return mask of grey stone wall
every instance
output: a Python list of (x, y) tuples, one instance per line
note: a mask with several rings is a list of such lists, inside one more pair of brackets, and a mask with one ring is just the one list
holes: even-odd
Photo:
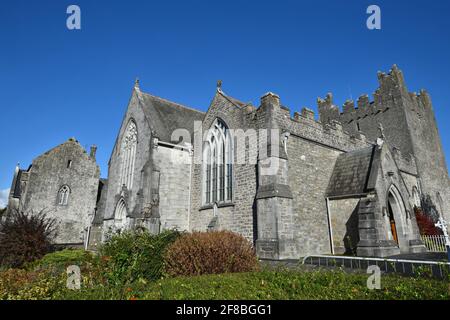
[(162, 146), (158, 146), (153, 153), (153, 170), (159, 172), (159, 191), (158, 195), (159, 201), (159, 210), (161, 229), (176, 229), (182, 231), (189, 230), (190, 196), (190, 190), (191, 182), (190, 178), (192, 157), (189, 151), (181, 150)]
[[(151, 131), (140, 101), (140, 94), (139, 90), (135, 88), (124, 116), (108, 165), (108, 184), (105, 207), (103, 216), (106, 221), (104, 228), (104, 232), (108, 232), (108, 229), (113, 226), (115, 208), (121, 197), (125, 198), (128, 217), (133, 218), (141, 213), (145, 203), (151, 202), (151, 172), (152, 136)], [(138, 135), (133, 184), (132, 190), (126, 190), (126, 192), (122, 192), (122, 186), (120, 182), (121, 176), (121, 167), (120, 152), (123, 136), (130, 120), (135, 121), (137, 128)]]
[[(350, 134), (344, 130), (341, 124), (337, 122), (323, 123), (316, 121), (313, 111), (304, 107), (300, 113), (294, 112), (294, 118), (290, 118), (290, 108), (281, 107), (274, 110), (274, 117), (281, 132), (288, 132), (287, 149), (289, 186), (293, 196), (294, 235), (297, 246), (297, 257), (305, 256), (311, 254), (326, 254), (331, 253), (329, 229), (326, 201), (326, 191), (337, 158), (341, 153), (363, 148), (369, 145), (364, 134)], [(340, 221), (344, 226), (347, 221), (344, 215)]]
[[(340, 123), (323, 124), (314, 120), (314, 116), (311, 111), (305, 109), (292, 120), (289, 109), (278, 104), (256, 109), (250, 106), (239, 105), (218, 92), (213, 100), (202, 125), (203, 133), (208, 129), (216, 118), (221, 118), (232, 129), (265, 129), (276, 128), (281, 133), (290, 132), (287, 142), (287, 161), (280, 158), (280, 163), (286, 163), (286, 170), (281, 170), (273, 176), (259, 177), (259, 187), (273, 183), (287, 184), (288, 189), (292, 190), (292, 199), (287, 198), (275, 199), (269, 197), (255, 201), (258, 184), (257, 167), (248, 163), (234, 166), (233, 202), (219, 204), (216, 226), (243, 234), (252, 241), (258, 239), (258, 231), (266, 241), (261, 248), (269, 253), (275, 245), (280, 253), (279, 258), (296, 258), (310, 254), (331, 253), (325, 194), (337, 156), (344, 152), (368, 146), (364, 135), (358, 134), (351, 135), (344, 131)], [(194, 164), (192, 175), (192, 206), (190, 224), (192, 230), (207, 230), (213, 219), (213, 208), (202, 205), (202, 165)], [(284, 238), (293, 240), (294, 245), (290, 242), (269, 242)], [(258, 145), (246, 145), (246, 151)], [(194, 153), (201, 150), (197, 144)], [(279, 224), (282, 217), (286, 223)], [(234, 156), (242, 157), (242, 153)]]
[(450, 196), (450, 187), (448, 171), (430, 97), (426, 91), (421, 90), (419, 94), (409, 92), (406, 86), (402, 72), (394, 65), (389, 74), (378, 72), (379, 87), (373, 95), (373, 101), (369, 101), (369, 97), (365, 94), (359, 98), (355, 109), (352, 101), (347, 101), (341, 114), (338, 107), (333, 105), (331, 95), (324, 100), (319, 100), (320, 117), (325, 122), (336, 120), (342, 123), (344, 130), (354, 134), (364, 133), (369, 141), (373, 141), (380, 136), (379, 123), (383, 125), (385, 139), (393, 149), (398, 149), (405, 159), (411, 155), (417, 169), (420, 189), (423, 195), (429, 195), (436, 206), (449, 220)]
[(422, 193), (430, 196), (436, 206), (437, 210), (445, 217), (447, 221), (450, 220), (450, 182), (443, 150), (436, 121), (435, 120), (433, 109), (430, 97), (425, 91), (421, 91), (420, 95), (411, 94), (408, 99), (404, 99), (405, 103), (407, 123), (410, 129), (412, 140), (412, 146), (418, 173), (420, 178), (420, 185)]
[[(90, 157), (82, 146), (72, 138), (68, 141), (45, 153), (34, 160), (30, 169), (27, 183), (21, 196), (21, 210), (28, 212), (38, 212), (45, 209), (49, 217), (55, 218), (58, 224), (58, 235), (56, 239), (56, 244), (75, 245), (82, 245), (85, 240), (87, 229), (91, 222), (95, 211), (100, 171), (94, 158)], [(67, 205), (58, 205), (58, 192), (65, 184), (71, 189)], [(67, 164), (71, 161), (70, 168)]]
[(325, 195), (334, 166), (337, 157), (341, 152), (301, 138), (293, 135), (291, 135), (288, 140), (289, 176), (290, 186), (293, 194), (294, 222), (297, 242), (299, 243), (299, 252), (300, 256), (305, 256), (309, 254), (331, 253), (329, 234), (326, 201)]
[(339, 199), (329, 200), (329, 212), (332, 229), (332, 239), (335, 254), (352, 254), (356, 253), (357, 245), (359, 241), (359, 203), (361, 198), (355, 198)]
[[(168, 139), (174, 127), (184, 125), (186, 121), (180, 106), (162, 99), (143, 94), (136, 83), (124, 116), (108, 166), (108, 178), (98, 203), (98, 213), (91, 229), (92, 245), (114, 225), (114, 212), (119, 199), (124, 198), (127, 210), (127, 227), (146, 226), (154, 232), (164, 229), (195, 230), (227, 229), (241, 234), (256, 244), (260, 257), (284, 259), (331, 252), (328, 214), (330, 214), (336, 253), (354, 250), (356, 223), (359, 231), (358, 252), (364, 255), (384, 255), (422, 250), (413, 211), (414, 200), (412, 190), (416, 188), (431, 196), (440, 212), (449, 212), (450, 193), (448, 174), (429, 96), (424, 91), (417, 95), (408, 92), (400, 71), (395, 66), (389, 75), (379, 73), (380, 87), (375, 91), (373, 103), (365, 94), (358, 99), (356, 109), (352, 101), (345, 102), (342, 113), (333, 103), (332, 94), (318, 101), (320, 121), (316, 121), (313, 111), (305, 107), (291, 117), (291, 109), (282, 105), (278, 96), (272, 93), (264, 95), (258, 108), (230, 97), (218, 89), (206, 114), (190, 111), (190, 121), (204, 119), (196, 130), (192, 155), (188, 146), (184, 149), (174, 148)], [(23, 195), (19, 200), (11, 196), (10, 206), (27, 206), (36, 210), (44, 206), (55, 206), (57, 190), (65, 180), (75, 194), (67, 208), (56, 208), (56, 216), (63, 217), (60, 229), (66, 242), (80, 242), (95, 210), (99, 173), (94, 160), (73, 140), (34, 160), (31, 170), (20, 172), (19, 182)], [(232, 201), (217, 202), (217, 208), (203, 202), (203, 165), (197, 160), (202, 159), (202, 136), (218, 117), (235, 133)], [(360, 198), (348, 194), (346, 199), (330, 199), (328, 212), (326, 192), (337, 158), (340, 154), (369, 147), (381, 136), (390, 150), (383, 150), (371, 189)], [(121, 145), (129, 120), (136, 122), (138, 135), (132, 189), (128, 190), (121, 185)], [(389, 187), (396, 185), (405, 205), (405, 214), (397, 217), (401, 236), (399, 249), (388, 236), (389, 225), (385, 213)], [(280, 143), (277, 155), (265, 154), (257, 148), (261, 138), (261, 129), (276, 129)], [(279, 168), (270, 174), (262, 174), (266, 161), (277, 161)], [(252, 129), (259, 141), (244, 139)], [(71, 171), (64, 167), (69, 156), (74, 159)], [(269, 138), (268, 151), (275, 151), (276, 142)], [(349, 234), (352, 244), (345, 243)]]
[[(389, 150), (389, 146), (384, 145), (381, 149), (377, 148), (374, 158), (374, 163), (369, 183), (374, 185), (374, 192), (367, 198), (360, 201), (359, 216), (360, 241), (358, 245), (358, 255), (365, 256), (379, 256), (383, 257), (400, 253), (424, 252), (425, 248), (420, 240), (420, 236), (416, 220), (408, 191), (408, 185), (395, 162), (394, 157)], [(397, 191), (397, 205), (391, 202), (397, 235), (398, 239), (398, 243), (394, 242), (390, 224), (388, 210), (391, 188), (394, 188), (394, 195)]]
[[(256, 163), (252, 164), (249, 163), (237, 164), (237, 157), (243, 154), (235, 154), (235, 164), (233, 167), (233, 192), (232, 201), (218, 204), (217, 228), (230, 230), (241, 234), (251, 241), (255, 239), (256, 229), (254, 215), (255, 209), (256, 183), (257, 179), (256, 174)], [(256, 123), (256, 117), (249, 115), (247, 109), (218, 92), (211, 103), (203, 122), (202, 127), (203, 134), (209, 129), (216, 118), (220, 118), (225, 122), (229, 129), (242, 129), (257, 128)], [(202, 204), (202, 195), (204, 191), (202, 184), (202, 165), (197, 163), (193, 165), (192, 177), (191, 210), (190, 228), (193, 230), (206, 231), (213, 220), (213, 207)], [(194, 146), (194, 157), (201, 157), (201, 144)], [(256, 145), (249, 146), (247, 141), (246, 149), (251, 148), (256, 148)]]

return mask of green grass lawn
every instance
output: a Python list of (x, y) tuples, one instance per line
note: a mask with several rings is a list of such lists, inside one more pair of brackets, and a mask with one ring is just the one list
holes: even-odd
[(393, 275), (382, 275), (381, 282), (381, 290), (368, 290), (367, 285), (368, 275), (325, 270), (313, 271), (280, 271), (269, 270), (260, 272), (246, 273), (197, 276), (162, 279), (154, 283), (148, 283), (141, 281), (128, 286), (120, 287), (94, 287), (77, 291), (65, 291), (61, 298), (68, 299), (135, 299), (192, 300), (215, 299), (224, 300), (257, 299), (280, 299), (287, 300), (312, 299), (323, 300), (336, 299), (340, 300), (357, 299), (417, 299), (421, 300), (434, 299), (449, 299), (449, 285), (448, 281), (420, 278), (412, 278)]
[[(48, 255), (19, 269), (9, 269), (0, 271), (0, 299), (77, 300), (128, 300), (132, 299), (165, 300), (207, 300), (211, 299), (224, 300), (342, 300), (365, 299), (379, 300), (386, 299), (394, 300), (411, 299), (421, 300), (440, 299), (449, 300), (450, 290), (449, 276), (445, 280), (431, 279), (425, 269), (420, 271), (415, 277), (410, 277), (391, 274), (381, 274), (381, 290), (371, 290), (367, 288), (369, 274), (337, 268), (320, 268), (308, 266), (291, 266), (291, 268), (263, 265), (258, 272), (230, 273), (184, 277), (165, 277), (161, 268), (156, 272), (151, 272), (153, 264), (146, 260), (136, 269), (130, 254), (123, 255), (123, 250), (118, 253), (119, 263), (108, 256), (96, 256), (81, 250), (63, 250)], [(67, 266), (74, 264), (80, 266), (81, 278), (81, 289), (71, 290), (67, 288)], [(163, 266), (160, 262), (156, 266)]]

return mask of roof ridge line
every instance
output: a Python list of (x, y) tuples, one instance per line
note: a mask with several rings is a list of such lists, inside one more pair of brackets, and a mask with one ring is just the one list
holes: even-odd
[(186, 106), (176, 102), (171, 101), (167, 99), (157, 96), (154, 95), (149, 93), (143, 92), (141, 90), (141, 94), (144, 94), (151, 97), (167, 102), (178, 106), (188, 110), (194, 111), (200, 113), (205, 114), (205, 112), (195, 109), (191, 107)]
[[(217, 92), (220, 94), (225, 98), (231, 103), (235, 106), (241, 109), (249, 105), (249, 103), (245, 103), (226, 94), (219, 88), (218, 87)], [(237, 103), (233, 101), (233, 99), (242, 103), (243, 105), (241, 106), (237, 104)]]

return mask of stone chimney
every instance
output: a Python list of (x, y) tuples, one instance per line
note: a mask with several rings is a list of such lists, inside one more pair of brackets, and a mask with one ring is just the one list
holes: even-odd
[(262, 98), (261, 96), (261, 107), (266, 108), (272, 107), (275, 108), (280, 107), (280, 99), (278, 95), (271, 92), (266, 93)]

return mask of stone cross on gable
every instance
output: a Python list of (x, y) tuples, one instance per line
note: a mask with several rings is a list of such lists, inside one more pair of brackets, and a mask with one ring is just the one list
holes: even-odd
[(446, 242), (446, 246), (450, 247), (450, 242), (448, 233), (447, 229), (447, 225), (448, 225), (446, 221), (441, 217), (440, 217), (438, 221), (435, 225), (436, 227), (441, 229), (444, 234), (444, 235)]

